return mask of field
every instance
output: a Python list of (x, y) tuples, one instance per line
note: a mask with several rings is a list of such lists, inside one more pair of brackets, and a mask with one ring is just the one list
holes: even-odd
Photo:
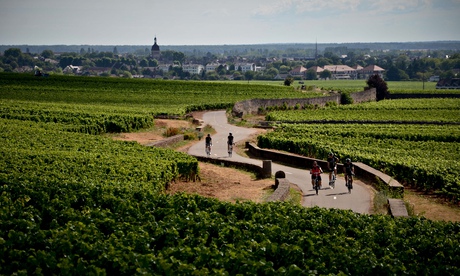
[[(436, 82), (408, 81), (388, 81), (387, 84), (390, 93), (401, 94), (419, 93), (434, 94), (438, 93), (459, 94), (460, 90), (457, 89), (453, 90), (442, 90), (436, 89)], [(293, 86), (297, 88), (303, 85), (307, 87), (314, 87), (326, 90), (330, 90), (346, 92), (353, 92), (362, 91), (367, 85), (365, 80), (302, 80), (303, 84), (299, 83), (299, 81), (294, 81)], [(283, 86), (284, 81), (263, 81), (251, 80), (250, 82), (246, 81), (231, 81), (232, 84), (236, 82), (240, 83), (266, 85), (279, 86)]]
[(396, 219), (381, 215), (360, 215), (348, 211), (305, 208), (287, 203), (232, 203), (186, 194), (167, 195), (163, 192), (172, 180), (198, 173), (197, 159), (169, 149), (147, 148), (133, 142), (116, 141), (102, 134), (109, 132), (137, 131), (154, 125), (153, 116), (160, 114), (183, 115), (190, 111), (212, 108), (228, 108), (234, 101), (251, 98), (313, 96), (285, 87), (254, 85), (115, 79), (105, 78), (61, 77), (39, 78), (10, 74), (0, 74), (0, 269), (0, 275), (23, 274), (45, 275), (60, 274), (88, 275), (148, 274), (165, 275), (234, 275), (238, 274), (263, 275), (287, 274), (294, 275), (329, 274), (356, 275), (381, 274), (431, 274), (458, 275), (460, 271), (460, 223), (430, 221), (422, 217)]
[(103, 109), (130, 109), (130, 114), (145, 113), (156, 115), (162, 114), (177, 115), (183, 115), (191, 111), (213, 109), (225, 109), (231, 107), (238, 101), (255, 98), (276, 98), (281, 96), (285, 98), (296, 98), (313, 97), (321, 95), (320, 93), (302, 93), (290, 87), (280, 86), (281, 87), (262, 85), (248, 85), (239, 83), (227, 84), (208, 82), (184, 81), (173, 81), (138, 79), (101, 78), (85, 77), (53, 76), (49, 78), (37, 78), (33, 76), (13, 74), (0, 73), (0, 86), (2, 90), (0, 100), (41, 103), (62, 105), (66, 110), (69, 104), (77, 106), (81, 110), (96, 108)]

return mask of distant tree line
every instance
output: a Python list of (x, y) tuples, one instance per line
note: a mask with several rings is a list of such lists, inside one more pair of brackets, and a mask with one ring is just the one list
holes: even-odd
[[(96, 51), (90, 47), (86, 48), (82, 47), (78, 52), (66, 52), (57, 54), (48, 48), (38, 54), (34, 54), (29, 51), (23, 52), (18, 48), (7, 48), (0, 57), (0, 71), (13, 72), (28, 72), (39, 68), (43, 71), (52, 74), (71, 74), (75, 72), (64, 72), (65, 68), (70, 65), (82, 67), (80, 73), (88, 75), (92, 67), (111, 68), (105, 75), (113, 75), (130, 77), (134, 75), (157, 76), (165, 78), (172, 78), (204, 80), (215, 80), (232, 78), (238, 80), (271, 80), (280, 75), (288, 75), (291, 70), (299, 66), (310, 68), (314, 66), (335, 65), (347, 65), (351, 67), (358, 65), (365, 67), (369, 65), (377, 65), (385, 69), (385, 80), (390, 81), (419, 80), (425, 80), (434, 75), (443, 78), (450, 78), (457, 77), (460, 71), (460, 50), (425, 50), (413, 51), (401, 50), (369, 51), (369, 49), (352, 49), (341, 46), (324, 48), (324, 51), (318, 52), (314, 49), (289, 48), (282, 50), (259, 49), (254, 46), (226, 55), (222, 54), (204, 53), (197, 51), (191, 54), (170, 50), (161, 51), (161, 60), (149, 58), (149, 49), (129, 54), (121, 54), (117, 46), (110, 51)], [(215, 71), (209, 72), (204, 71), (200, 74), (191, 74), (182, 70), (182, 64), (191, 63), (204, 65), (215, 62), (222, 64)], [(254, 63), (260, 70), (243, 72), (237, 65), (241, 63)], [(317, 79), (316, 73), (309, 71), (306, 75), (306, 79)], [(169, 64), (168, 70), (160, 70), (156, 67), (161, 64)], [(323, 78), (329, 78), (331, 73), (326, 70), (319, 76)]]

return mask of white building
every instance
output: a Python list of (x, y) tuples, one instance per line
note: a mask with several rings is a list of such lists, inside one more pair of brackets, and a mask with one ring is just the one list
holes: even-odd
[(203, 65), (199, 64), (184, 64), (186, 65), (182, 65), (182, 70), (191, 74), (201, 74), (205, 69), (205, 67)]
[(219, 66), (223, 66), (224, 69), (227, 70), (229, 69), (229, 66), (227, 64), (211, 63), (206, 65), (205, 69), (207, 72), (216, 71), (216, 68), (217, 70)]
[(238, 63), (240, 64), (235, 64), (235, 70), (239, 70), (241, 67), (241, 72), (244, 72), (242, 73), (249, 71), (255, 71), (256, 66), (255, 65), (254, 63)]
[(302, 66), (298, 66), (296, 67), (289, 72), (290, 75), (294, 77), (300, 77), (298, 76), (302, 77), (305, 77), (305, 75), (307, 71), (308, 70), (304, 67)]
[(358, 74), (357, 70), (346, 65), (325, 65), (322, 69), (330, 71), (332, 74), (331, 79), (357, 79), (357, 74)]
[(67, 65), (69, 66), (66, 66), (63, 70), (64, 73), (69, 73), (80, 74), (81, 72), (81, 67), (79, 66)]
[(168, 72), (170, 67), (173, 65), (171, 64), (159, 64), (157, 68), (157, 69), (162, 71), (164, 72)]

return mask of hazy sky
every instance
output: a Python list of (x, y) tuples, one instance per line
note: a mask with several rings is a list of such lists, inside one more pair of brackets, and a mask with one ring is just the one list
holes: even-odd
[(155, 35), (159, 45), (212, 45), (235, 44), (293, 43), (333, 43), (356, 42), (400, 42), (415, 41), (460, 40), (460, 0), (166, 0), (41, 0), (0, 0), (0, 45), (53, 45), (57, 44), (74, 45), (152, 45)]

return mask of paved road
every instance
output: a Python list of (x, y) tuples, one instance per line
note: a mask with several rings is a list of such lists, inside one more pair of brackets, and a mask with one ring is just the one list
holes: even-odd
[[(323, 184), (323, 189), (319, 191), (318, 197), (312, 188), (309, 171), (306, 169), (301, 169), (290, 167), (275, 163), (272, 163), (272, 170), (273, 174), (278, 171), (284, 171), (288, 180), (298, 186), (302, 190), (304, 198), (302, 205), (308, 207), (316, 206), (328, 208), (349, 209), (357, 213), (368, 214), (371, 209), (371, 189), (365, 184), (359, 181), (354, 182), (354, 188), (351, 194), (349, 194), (343, 178), (338, 177), (336, 182), (335, 189), (330, 189), (328, 182), (328, 174), (322, 174)], [(243, 157), (234, 152), (231, 158), (228, 156), (226, 143), (228, 134), (231, 132), (234, 137), (235, 142), (247, 139), (250, 135), (255, 133), (256, 130), (247, 128), (239, 127), (228, 124), (225, 111), (213, 111), (203, 114), (203, 122), (210, 125), (216, 130), (216, 134), (212, 135), (213, 143), (211, 157), (224, 159), (229, 158), (236, 161), (254, 164), (262, 166), (262, 160)], [(206, 156), (205, 150), (204, 141), (194, 145), (189, 149), (188, 153), (193, 155), (202, 156)]]

